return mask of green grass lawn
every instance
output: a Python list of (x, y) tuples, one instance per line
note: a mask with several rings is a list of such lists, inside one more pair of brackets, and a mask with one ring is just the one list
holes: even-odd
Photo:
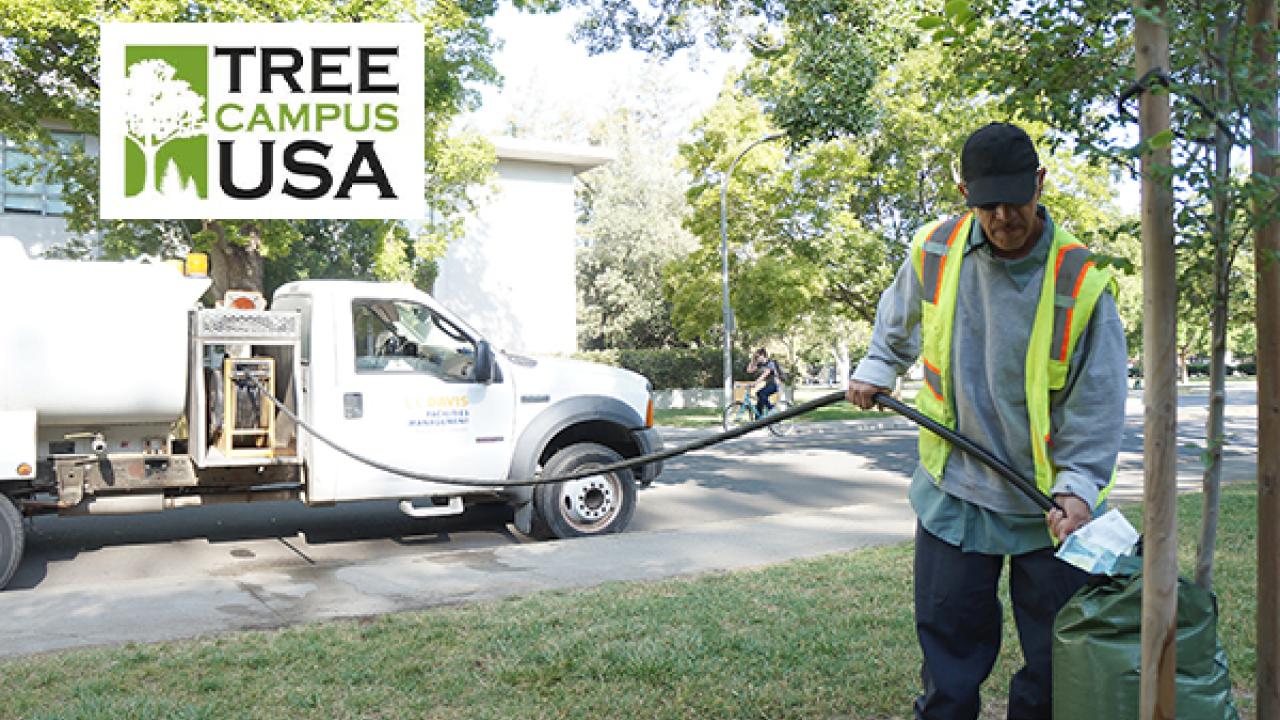
[[(911, 608), (911, 547), (900, 544), (749, 571), (646, 583), (612, 584), (589, 590), (541, 593), (529, 597), (273, 631), (247, 632), (198, 640), (58, 653), (0, 663), (0, 718), (398, 718), (519, 719), (538, 718), (907, 718), (919, 680)], [(1225, 489), (1216, 574), (1222, 614), (1220, 629), (1241, 704), (1250, 717), (1254, 670), (1255, 489), (1250, 485)], [(986, 692), (988, 716), (996, 717), (1019, 656), (1012, 623), (1006, 619), (1005, 647)], [(1199, 495), (1180, 498), (1181, 564), (1190, 573), (1200, 506)], [(1141, 508), (1126, 508), (1137, 525)], [(74, 632), (76, 618), (68, 617), (67, 632)]]

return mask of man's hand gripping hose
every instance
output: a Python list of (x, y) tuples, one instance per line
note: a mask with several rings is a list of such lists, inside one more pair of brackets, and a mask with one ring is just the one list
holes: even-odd
[(318, 431), (300, 418), (272, 395), (257, 378), (236, 378), (237, 383), (250, 387), (256, 386), (261, 395), (267, 398), (294, 423), (334, 450), (356, 461), (382, 471), (423, 482), (472, 487), (510, 487), (557, 483), (590, 477), (661, 461), (720, 443), (844, 400), (844, 392), (837, 391), (724, 432), (683, 445), (651, 454), (555, 477), (519, 478), (495, 480), (462, 478), (432, 475), (392, 466), (362, 455), (342, 446)]

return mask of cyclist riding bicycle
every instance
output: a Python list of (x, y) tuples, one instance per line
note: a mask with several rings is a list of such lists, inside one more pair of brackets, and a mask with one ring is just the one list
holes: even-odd
[(746, 369), (747, 373), (759, 373), (750, 391), (754, 393), (759, 407), (762, 413), (767, 413), (773, 406), (769, 398), (780, 389), (781, 371), (776, 361), (768, 357), (768, 353), (764, 348), (760, 348), (753, 355)]

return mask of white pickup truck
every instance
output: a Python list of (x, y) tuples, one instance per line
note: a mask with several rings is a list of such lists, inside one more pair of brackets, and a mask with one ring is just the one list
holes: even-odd
[[(25, 537), (22, 516), (138, 513), (209, 504), (295, 499), (312, 506), (371, 499), (399, 499), (402, 511), (419, 518), (462, 513), (469, 502), (511, 502), (517, 529), (538, 538), (620, 533), (633, 515), (637, 484), (649, 484), (661, 470), (660, 462), (558, 484), (504, 485), (538, 477), (555, 477), (660, 451), (662, 442), (652, 426), (651, 387), (645, 378), (630, 371), (562, 359), (536, 359), (495, 351), (474, 329), (410, 285), (351, 281), (300, 281), (279, 287), (268, 311), (253, 294), (230, 294), (218, 309), (196, 307), (210, 282), (165, 264), (31, 260), (17, 239), (0, 239), (0, 589), (8, 582), (20, 562)], [(446, 483), (408, 477), (388, 467), (451, 480)], [(382, 469), (351, 458), (352, 454), (375, 460)]]

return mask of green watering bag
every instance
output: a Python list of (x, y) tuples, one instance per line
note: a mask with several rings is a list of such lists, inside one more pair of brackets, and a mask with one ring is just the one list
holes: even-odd
[[(1125, 558), (1117, 566), (1117, 575), (1085, 587), (1069, 600), (1056, 617), (1052, 653), (1053, 683), (1053, 716), (1055, 720), (1128, 720), (1138, 716), (1142, 587), (1142, 558)], [(1178, 582), (1176, 717), (1197, 720), (1238, 720), (1239, 716), (1233, 702), (1226, 656), (1216, 638), (1217, 608), (1215, 595), (1180, 577)]]

